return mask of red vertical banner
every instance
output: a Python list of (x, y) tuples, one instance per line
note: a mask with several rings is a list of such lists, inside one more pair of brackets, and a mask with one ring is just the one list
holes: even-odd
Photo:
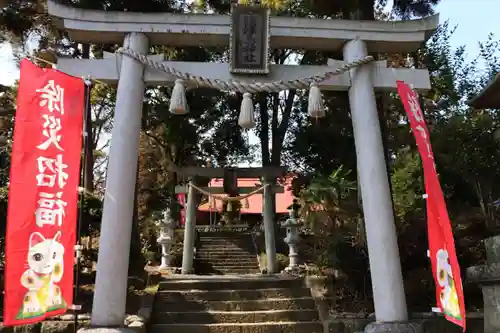
[(38, 322), (48, 317), (66, 312), (67, 307), (72, 304), (73, 288), (74, 247), (76, 242), (77, 208), (84, 102), (84, 81), (52, 69), (42, 69), (25, 59), (21, 63), (20, 83), (18, 92), (12, 153), (7, 222), (4, 312), (4, 325), (9, 326)]
[(464, 331), (466, 327), (465, 306), (460, 267), (457, 259), (452, 229), (443, 194), (436, 170), (432, 148), (430, 142), (430, 137), (420, 105), (417, 94), (405, 83), (397, 80), (397, 89), (408, 117), (412, 131), (413, 131), (422, 161), (427, 199), (427, 216), (429, 251), (433, 274), (436, 285), (436, 297), (438, 306), (448, 320), (462, 327)]
[(181, 206), (180, 211), (180, 226), (184, 226), (185, 225), (186, 217), (186, 198), (185, 200), (186, 195), (183, 193), (179, 193), (177, 196), (178, 202)]

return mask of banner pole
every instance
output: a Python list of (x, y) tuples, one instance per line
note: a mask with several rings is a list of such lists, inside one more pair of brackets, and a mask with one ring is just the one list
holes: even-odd
[(88, 131), (92, 129), (87, 128), (92, 125), (87, 122), (88, 115), (91, 110), (91, 98), (92, 84), (90, 80), (84, 79), (85, 85), (85, 100), (83, 116), (83, 147), (82, 160), (80, 166), (80, 182), (81, 186), (79, 189), (79, 203), (80, 201), (77, 223), (77, 237), (75, 249), (74, 281), (73, 299), (74, 327), (74, 333), (76, 333), (78, 329), (78, 314), (81, 309), (81, 305), (78, 305), (77, 299), (79, 294), (80, 281), (79, 276), (80, 272), (81, 242), (81, 232), (84, 216), (84, 212), (85, 196), (86, 190), (82, 187), (86, 181), (85, 165), (88, 145), (89, 135)]

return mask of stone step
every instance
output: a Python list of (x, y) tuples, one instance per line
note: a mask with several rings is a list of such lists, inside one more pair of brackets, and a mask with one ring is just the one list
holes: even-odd
[(223, 265), (227, 264), (231, 266), (238, 265), (253, 265), (259, 262), (254, 257), (252, 261), (250, 259), (239, 261), (241, 260), (230, 258), (226, 258), (222, 259), (205, 257), (195, 257), (195, 262), (199, 264), (210, 264)]
[(152, 319), (155, 324), (174, 324), (178, 323), (201, 324), (230, 323), (246, 323), (269, 322), (307, 322), (319, 320), (317, 310), (263, 310), (261, 311), (208, 311), (186, 312), (172, 312), (156, 313)]
[(240, 242), (244, 243), (253, 244), (253, 239), (249, 236), (235, 237), (231, 236), (225, 237), (218, 237), (200, 236), (197, 241), (208, 242)]
[(251, 255), (256, 256), (255, 251), (236, 248), (223, 248), (225, 249), (219, 248), (215, 249), (209, 248), (197, 248), (196, 251), (197, 254), (216, 255)]
[(236, 242), (253, 243), (253, 239), (249, 236), (243, 237), (215, 237), (201, 236), (197, 239), (200, 241), (209, 242)]
[(199, 250), (201, 249), (196, 249), (196, 255), (215, 256), (227, 257), (230, 256), (248, 256), (253, 255), (251, 256), (257, 257), (254, 252), (247, 251), (240, 249), (205, 249)]
[(227, 242), (244, 243), (253, 244), (253, 240), (249, 237), (240, 237), (238, 238), (230, 237), (224, 238), (226, 237), (218, 237), (214, 238), (210, 237), (203, 237), (203, 236), (198, 238), (198, 241), (203, 242)]
[(244, 244), (253, 245), (254, 241), (250, 238), (245, 238), (247, 237), (241, 238), (235, 238), (231, 237), (225, 238), (211, 238), (201, 237), (196, 240), (201, 243), (213, 244), (216, 243), (227, 243)]
[[(241, 231), (239, 230), (237, 231), (229, 229), (224, 229), (222, 230), (200, 232), (200, 236), (201, 235), (205, 237), (229, 237), (227, 236), (236, 237), (248, 236), (252, 235), (252, 231)], [(239, 228), (242, 226), (238, 226), (234, 228)], [(228, 227), (223, 227), (226, 228)]]
[(238, 262), (243, 264), (252, 263), (258, 262), (257, 258), (255, 257), (231, 258), (233, 257), (212, 257), (202, 256), (198, 256), (194, 258), (196, 262), (201, 264), (212, 263), (225, 263)]
[(257, 260), (245, 262), (229, 261), (207, 260), (197, 260), (194, 265), (206, 267), (211, 267), (215, 268), (220, 267), (225, 267), (229, 268), (234, 267), (234, 268), (243, 267), (255, 267), (259, 268), (259, 264)]
[(249, 254), (241, 255), (233, 255), (229, 254), (221, 255), (212, 255), (201, 253), (197, 253), (195, 257), (197, 259), (203, 261), (234, 261), (236, 260), (245, 262), (246, 261), (256, 261), (257, 257), (254, 255)]
[(204, 259), (200, 260), (199, 258), (196, 258), (193, 264), (202, 267), (224, 266), (233, 267), (237, 266), (250, 267), (258, 267), (258, 262), (257, 260), (244, 262), (230, 261), (224, 260)]
[(215, 263), (220, 265), (224, 265), (226, 264), (230, 266), (239, 265), (253, 265), (258, 263), (258, 261), (256, 257), (251, 258), (253, 259), (247, 258), (243, 259), (237, 258), (225, 258), (223, 259), (206, 257), (200, 258), (201, 257), (197, 257), (195, 258), (197, 262), (205, 264), (210, 263)]
[(256, 248), (252, 245), (253, 246), (243, 244), (225, 243), (216, 244), (210, 243), (199, 243), (195, 245), (198, 247), (197, 248), (211, 249), (226, 248), (235, 248), (254, 249)]
[(241, 270), (253, 271), (258, 270), (260, 267), (257, 265), (245, 265), (235, 266), (215, 265), (208, 265), (204, 267), (208, 267), (215, 270), (222, 271), (243, 271)]
[(229, 262), (227, 263), (234, 262), (238, 262), (246, 264), (247, 263), (258, 262), (257, 258), (255, 256), (237, 257), (226, 257), (208, 256), (200, 255), (202, 256), (197, 256), (196, 255), (195, 260), (201, 263), (206, 263), (210, 262), (211, 263), (216, 262), (220, 263)]
[(226, 267), (222, 265), (202, 263), (195, 263), (195, 271), (199, 274), (206, 275), (204, 274), (227, 275), (231, 275), (252, 274), (256, 274), (260, 272), (260, 269), (258, 265), (250, 266)]
[(196, 255), (195, 259), (201, 262), (208, 261), (213, 261), (222, 262), (226, 261), (231, 262), (229, 261), (249, 262), (253, 262), (257, 261), (257, 256), (249, 255), (237, 257), (231, 256), (211, 256), (205, 255), (202, 253)]
[(250, 254), (255, 255), (255, 251), (251, 250), (247, 250), (239, 248), (197, 248), (196, 251), (198, 255), (198, 253), (205, 254), (231, 254), (235, 255), (242, 254), (240, 255)]
[(251, 257), (253, 258), (257, 258), (257, 256), (254, 252), (241, 250), (235, 251), (231, 251), (211, 250), (207, 250), (199, 251), (201, 250), (196, 250), (196, 255), (199, 256), (212, 257), (229, 258), (237, 256), (245, 258)]
[(224, 251), (228, 250), (233, 251), (239, 251), (250, 252), (254, 253), (256, 249), (249, 247), (241, 247), (229, 245), (220, 245), (215, 246), (209, 245), (198, 245), (196, 248), (198, 252), (201, 251)]
[(244, 311), (279, 310), (290, 310), (311, 309), (315, 309), (315, 300), (311, 297), (301, 297), (299, 298), (274, 298), (254, 300), (232, 301), (185, 301), (163, 302), (156, 302), (154, 306), (155, 312), (168, 312), (172, 310), (179, 311)]
[(224, 268), (220, 267), (222, 268), (213, 268), (213, 271), (224, 274), (225, 275), (236, 275), (251, 274), (255, 274), (259, 272), (259, 268)]
[(201, 246), (212, 247), (225, 246), (240, 247), (251, 248), (255, 248), (253, 244), (254, 243), (242, 242), (205, 242), (201, 241), (203, 242), (199, 242), (195, 245)]
[(302, 279), (294, 278), (277, 277), (269, 276), (253, 276), (249, 277), (224, 277), (204, 278), (200, 277), (192, 278), (187, 278), (177, 277), (161, 281), (158, 288), (159, 292), (165, 292), (170, 291), (179, 292), (195, 290), (196, 291), (201, 291), (248, 290), (252, 291), (270, 289), (292, 289), (303, 288), (304, 286)]
[(256, 260), (252, 263), (248, 263), (244, 264), (237, 262), (230, 262), (232, 263), (224, 262), (204, 262), (205, 265), (208, 265), (216, 269), (227, 269), (236, 268), (234, 269), (241, 268), (259, 268), (259, 266)]
[(210, 239), (202, 238), (198, 238), (197, 240), (197, 244), (232, 244), (248, 246), (254, 246), (254, 242), (252, 239), (248, 238), (242, 238), (238, 239), (230, 238)]
[(235, 246), (254, 247), (254, 246), (253, 242), (243, 241), (238, 241), (220, 240), (214, 241), (216, 240), (209, 240), (211, 241), (205, 240), (200, 240), (195, 244), (199, 245), (212, 246), (223, 246), (228, 245)]
[(249, 248), (243, 248), (235, 246), (205, 246), (201, 245), (203, 246), (197, 246), (197, 251), (217, 252), (222, 252), (227, 250), (234, 251), (251, 252), (255, 252), (254, 248), (247, 247)]
[(246, 290), (269, 289), (299, 289), (305, 287), (304, 280), (292, 277), (255, 276), (251, 277), (232, 277), (202, 278), (190, 279), (182, 278), (166, 280), (161, 282), (158, 289), (159, 291), (168, 290), (180, 291), (185, 290), (214, 290), (218, 291), (225, 290)]
[(255, 300), (271, 298), (284, 298), (307, 297), (311, 296), (309, 289), (305, 288), (285, 289), (287, 288), (274, 288), (270, 289), (250, 290), (233, 290), (229, 289), (225, 290), (185, 290), (179, 291), (165, 290), (159, 290), (156, 296), (157, 302), (188, 301), (196, 301), (200, 300), (211, 301), (226, 301), (249, 300)]
[(241, 237), (237, 238), (231, 237), (218, 237), (220, 238), (204, 237), (203, 236), (198, 238), (198, 241), (205, 242), (227, 242), (242, 243), (253, 244), (253, 240), (249, 237)]
[(170, 324), (154, 325), (150, 328), (149, 333), (323, 333), (323, 326), (319, 323), (315, 321), (310, 322), (282, 322), (246, 323), (230, 324), (226, 323), (210, 324)]
[(195, 269), (199, 270), (199, 272), (204, 272), (206, 273), (210, 271), (217, 272), (227, 272), (231, 273), (231, 272), (237, 275), (240, 274), (245, 274), (249, 272), (258, 273), (260, 267), (256, 265), (254, 266), (233, 266), (213, 265), (207, 264), (201, 265), (203, 264), (199, 264), (195, 266)]

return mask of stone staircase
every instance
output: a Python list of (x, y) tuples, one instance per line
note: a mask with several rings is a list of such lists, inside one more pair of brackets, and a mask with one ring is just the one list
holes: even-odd
[(259, 273), (259, 266), (254, 245), (251, 234), (247, 232), (223, 231), (217, 231), (215, 232), (203, 232), (199, 234), (199, 238), (197, 242), (194, 266), (195, 272), (200, 275), (248, 274)]
[(156, 295), (149, 333), (306, 333), (323, 333), (323, 327), (319, 319), (315, 304), (309, 289), (304, 286), (302, 279), (255, 275), (220, 277), (216, 276), (170, 279), (161, 283)]

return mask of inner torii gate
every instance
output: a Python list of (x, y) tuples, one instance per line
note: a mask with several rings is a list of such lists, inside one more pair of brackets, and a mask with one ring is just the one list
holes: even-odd
[[(73, 76), (88, 76), (109, 83), (118, 84), (118, 90), (108, 168), (92, 319), (92, 326), (99, 328), (122, 327), (125, 313), (128, 261), (143, 98), (145, 86), (172, 85), (177, 78), (149, 67), (127, 55), (108, 55), (103, 59), (58, 59), (57, 68)], [(366, 228), (377, 323), (367, 326), (366, 332), (412, 332), (416, 329), (409, 324), (394, 221), (374, 91), (395, 91), (397, 80), (403, 80), (419, 91), (431, 89), (428, 70), (387, 68), (386, 61), (376, 61), (326, 79), (317, 84), (321, 90), (348, 90), (349, 96)], [(160, 63), (183, 73), (190, 73), (214, 80), (228, 82), (237, 79), (228, 63), (202, 63), (165, 61), (165, 55), (148, 55), (149, 45), (190, 46), (228, 46), (231, 39), (230, 16), (226, 15), (109, 12), (71, 8), (48, 0), (49, 13), (60, 28), (65, 29), (73, 41), (87, 43), (120, 44), (139, 55), (147, 55), (147, 61)], [(344, 60), (330, 60), (326, 66), (266, 65), (267, 76), (258, 77), (261, 82), (294, 80), (299, 77), (319, 75), (367, 57), (368, 53), (412, 52), (418, 49), (438, 27), (438, 15), (426, 19), (398, 22), (329, 20), (285, 17), (271, 17), (269, 24), (269, 41), (272, 48), (304, 49), (330, 51), (343, 50)], [(255, 76), (237, 76), (239, 82), (254, 82)]]
[[(263, 223), (265, 235), (265, 243), (267, 263), (267, 271), (270, 273), (276, 273), (276, 255), (274, 225), (275, 212), (273, 210), (273, 198), (276, 192), (283, 192), (283, 188), (276, 185), (276, 179), (286, 174), (284, 168), (278, 167), (262, 167), (260, 168), (236, 168), (231, 170), (234, 176), (237, 188), (237, 178), (263, 178), (263, 183), (265, 186), (262, 191), (263, 201)], [(176, 186), (176, 193), (187, 193), (186, 212), (186, 221), (184, 235), (182, 270), (183, 274), (191, 273), (193, 269), (193, 250), (195, 243), (196, 210), (197, 210), (195, 199), (195, 190), (193, 186)], [(197, 176), (212, 178), (224, 178), (228, 169), (220, 168), (190, 167), (185, 167), (181, 169), (176, 167), (176, 171), (184, 177), (192, 179)], [(217, 188), (205, 187), (203, 190), (212, 194), (220, 194), (225, 193), (223, 188)], [(238, 188), (238, 194), (249, 194), (257, 190), (257, 187)]]

